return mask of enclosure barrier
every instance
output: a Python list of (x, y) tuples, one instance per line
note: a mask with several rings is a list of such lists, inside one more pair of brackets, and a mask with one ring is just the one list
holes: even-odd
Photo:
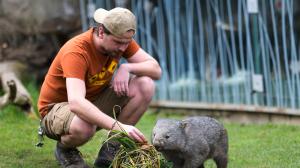
[[(93, 25), (92, 16), (94, 10), (99, 7), (110, 9), (116, 6), (130, 8), (137, 17), (138, 27), (137, 33), (135, 38), (144, 49), (159, 61), (163, 72), (162, 78), (157, 83), (156, 97), (153, 104), (186, 103), (186, 107), (204, 103), (207, 108), (215, 108), (217, 104), (222, 104), (217, 108), (225, 108), (238, 109), (252, 111), (266, 111), (258, 109), (266, 109), (271, 112), (280, 113), (300, 114), (299, 108), (300, 104), (300, 81), (299, 77), (300, 67), (299, 54), (300, 50), (298, 37), (300, 28), (296, 20), (300, 13), (299, 1), (287, 0), (188, 0), (183, 1), (177, 0), (99, 0), (95, 1), (89, 0), (87, 4), (82, 4), (83, 24)], [(85, 25), (84, 30), (89, 26)]]

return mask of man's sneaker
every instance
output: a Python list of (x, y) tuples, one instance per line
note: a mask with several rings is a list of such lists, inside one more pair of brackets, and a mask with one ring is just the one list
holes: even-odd
[(60, 165), (64, 168), (89, 168), (89, 167), (84, 161), (81, 156), (81, 153), (75, 148), (65, 148), (58, 142), (56, 147), (55, 156)]
[(113, 141), (106, 141), (102, 146), (94, 163), (94, 166), (97, 168), (108, 168), (111, 164), (116, 154), (120, 148), (120, 143)]

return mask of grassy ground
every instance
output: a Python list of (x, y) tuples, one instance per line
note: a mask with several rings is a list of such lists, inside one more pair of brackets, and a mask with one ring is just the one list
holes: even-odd
[[(229, 136), (229, 168), (284, 168), (290, 167), (292, 168), (300, 166), (300, 138), (299, 133), (300, 127), (293, 126), (269, 124), (259, 125), (242, 125), (229, 123), (225, 123)], [(54, 168), (59, 167), (56, 162), (53, 153), (55, 146), (55, 142), (47, 138), (45, 140), (45, 144), (43, 148), (34, 147), (37, 142), (37, 129), (39, 121), (26, 118), (26, 116), (17, 108), (13, 106), (9, 106), (0, 111), (0, 168), (48, 168)], [(99, 131), (96, 135), (89, 143), (80, 148), (85, 160), (92, 166), (94, 160), (96, 156), (101, 143), (105, 139), (106, 131)], [(137, 126), (150, 140), (150, 135), (156, 119), (163, 117), (181, 118), (183, 116), (178, 116), (172, 115), (166, 116), (161, 113), (156, 114), (147, 111)], [(33, 84), (28, 87), (36, 101), (38, 94)], [(211, 168), (216, 167), (212, 161), (207, 161), (206, 166)]]

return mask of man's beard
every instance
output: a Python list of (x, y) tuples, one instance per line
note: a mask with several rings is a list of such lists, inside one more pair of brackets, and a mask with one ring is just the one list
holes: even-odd
[(104, 50), (104, 55), (111, 57), (117, 57), (122, 53), (120, 51), (114, 50), (115, 51)]

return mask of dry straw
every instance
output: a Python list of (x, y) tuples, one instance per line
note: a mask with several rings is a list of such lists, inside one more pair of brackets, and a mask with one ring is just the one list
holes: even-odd
[[(155, 148), (153, 145), (148, 144), (144, 144), (138, 143), (131, 139), (129, 136), (121, 126), (118, 122), (117, 119), (116, 122), (112, 125), (118, 124), (122, 131), (111, 130), (108, 134), (113, 135), (106, 140), (107, 141), (115, 141), (120, 143), (121, 144), (120, 149), (117, 153), (111, 164), (110, 168), (167, 168), (171, 167), (162, 156)], [(117, 105), (115, 105), (113, 109), (114, 117), (116, 120), (115, 109), (115, 108), (119, 108), (119, 109), (121, 113), (121, 107)]]

